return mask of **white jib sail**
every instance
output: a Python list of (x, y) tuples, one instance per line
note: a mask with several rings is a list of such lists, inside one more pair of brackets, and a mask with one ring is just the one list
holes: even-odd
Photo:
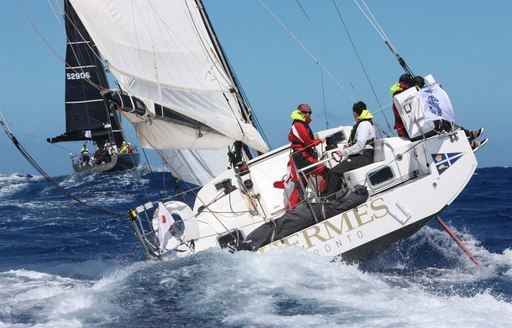
[(183, 125), (173, 120), (159, 120), (152, 116), (141, 118), (130, 114), (128, 118), (136, 125), (142, 147), (158, 149), (197, 149), (200, 155), (202, 149), (220, 149), (225, 154), (228, 146), (238, 139), (259, 152), (266, 152), (269, 147), (251, 123), (244, 121), (239, 103), (235, 85), (224, 67), (202, 18), (201, 13), (194, 0), (89, 0), (85, 1), (71, 0), (73, 6), (101, 53), (108, 62), (111, 71), (125, 92), (143, 100), (149, 111), (155, 113), (155, 103), (166, 107), (187, 120), (203, 123), (208, 128), (196, 129), (193, 124)]

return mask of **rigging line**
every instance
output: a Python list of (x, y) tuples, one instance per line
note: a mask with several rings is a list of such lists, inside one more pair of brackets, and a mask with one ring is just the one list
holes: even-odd
[(381, 38), (385, 41), (387, 41), (386, 37), (385, 36), (381, 31), (380, 26), (376, 26), (379, 25), (369, 17), (368, 14), (361, 6), (357, 1), (358, 0), (354, 0), (354, 3), (358, 6), (360, 10), (374, 28)]
[[(120, 112), (132, 125), (132, 126), (136, 132), (137, 131), (140, 136), (145, 139), (148, 144), (158, 153), (161, 159), (165, 162), (169, 169), (170, 168), (171, 168), (170, 164), (166, 161), (159, 151), (156, 150), (156, 149), (144, 135), (141, 131), (137, 129), (136, 125), (128, 119), (124, 112)], [(144, 147), (140, 146), (141, 147), (147, 163), (151, 173), (153, 173), (151, 167), (149, 160), (144, 149)], [(147, 201), (151, 201), (148, 190), (145, 186), (144, 188), (143, 186), (145, 195)], [(161, 190), (159, 190), (160, 198), (164, 198), (164, 195), (162, 195)], [(178, 175), (171, 172), (170, 173), (174, 175), (172, 176)], [(140, 177), (141, 177), (140, 172), (138, 172), (139, 176)]]
[(76, 151), (74, 150), (72, 150), (63, 146), (62, 146), (58, 143), (53, 143), (52, 145), (63, 150), (65, 150), (65, 151), (70, 153), (71, 154), (76, 153)]
[(393, 54), (406, 73), (410, 74), (410, 75), (414, 76), (414, 74), (405, 61), (399, 54), (387, 36), (375, 17), (367, 5), (364, 0), (360, 0), (364, 5), (365, 9), (363, 9), (359, 3), (355, 0), (353, 1), (359, 8), (363, 14), (374, 28)]
[(22, 155), (30, 164), (38, 172), (49, 182), (54, 186), (62, 193), (69, 198), (74, 200), (81, 204), (94, 210), (118, 217), (122, 218), (126, 218), (126, 215), (118, 213), (102, 208), (89, 204), (80, 199), (76, 196), (66, 190), (43, 170), (37, 163), (30, 155), (13, 134), (8, 126), (6, 120), (0, 112), (0, 124), (3, 128), (8, 137), (13, 143)]
[(20, 2), (20, 0), (16, 0), (18, 6), (22, 12), (25, 17), (32, 26), (35, 31), (39, 36), (41, 39), (48, 47), (61, 61), (65, 62), (65, 61), (60, 55), (58, 52), (49, 42), (44, 36), (41, 31), (37, 28), (35, 24), (26, 11)]
[[(26, 11), (24, 9), (19, 0), (16, 0), (18, 6), (22, 12), (25, 17), (32, 26), (36, 33), (40, 38), (48, 47), (60, 61), (64, 63), (66, 67), (71, 67), (66, 61), (59, 53), (50, 43), (43, 34), (37, 27)], [(50, 0), (47, 1), (55, 17), (57, 18), (57, 15), (54, 9), (53, 5), (51, 5)], [(84, 79), (94, 87), (101, 91), (96, 84), (88, 79)], [(62, 8), (60, 6), (56, 0), (60, 11), (63, 12)], [(78, 73), (80, 71), (73, 69), (74, 72)]]
[[(358, 60), (363, 71), (366, 79), (370, 87), (379, 107), (383, 107), (382, 106), (369, 76), (365, 66), (355, 44), (342, 15), (337, 4), (336, 4), (335, 0), (331, 0), (335, 8), (339, 18), (342, 24)], [(392, 131), (391, 126), (389, 122), (387, 117), (384, 112), (382, 112), (385, 119), (387, 125), (388, 131)]]
[[(314, 32), (320, 41), (323, 45), (328, 51), (332, 58), (336, 58), (334, 51), (331, 48), (327, 42), (323, 39), (319, 30), (315, 24), (313, 22), (311, 18), (307, 13), (304, 8), (300, 3), (299, 0), (296, 0), (297, 4), (300, 8), (306, 18), (308, 22), (311, 26)], [(351, 84), (350, 81), (349, 84)]]
[[(322, 38), (320, 33), (317, 27), (313, 22), (310, 17), (307, 13), (304, 8), (299, 2), (299, 0), (295, 0), (300, 8), (304, 14), (304, 15), (313, 29), (316, 35), (320, 41), (324, 46), (326, 49), (328, 53), (332, 58), (336, 58), (336, 57), (333, 50), (332, 49), (326, 41)], [(348, 83), (355, 94), (356, 97), (360, 99), (362, 98), (357, 91), (354, 85), (351, 81), (347, 79), (347, 83)], [(343, 76), (347, 76), (349, 74), (342, 73)], [(335, 59), (335, 62), (339, 60)]]
[[(237, 123), (239, 127), (239, 129), (242, 135), (242, 139), (246, 136), (245, 133), (244, 129), (243, 129), (241, 121), (239, 120), (235, 114), (236, 112), (238, 112), (232, 105), (230, 102), (229, 98), (225, 95), (227, 94), (223, 92), (222, 94), (229, 108), (231, 109), (231, 113), (233, 113), (234, 115), (235, 120)], [(234, 99), (238, 101), (239, 100), (237, 96), (235, 96)], [(240, 109), (243, 110), (242, 106), (239, 106)]]
[[(54, 8), (52, 4), (51, 5), (51, 0), (47, 0), (48, 4), (51, 9), (56, 21), (57, 21), (61, 29), (63, 29), (61, 22), (61, 17), (58, 16), (57, 13)], [(58, 8), (59, 8), (59, 12), (62, 14), (64, 11), (60, 5), (59, 0), (54, 0)]]
[[(172, 200), (181, 196), (185, 197), (184, 196), (192, 192), (196, 193), (196, 190), (200, 190), (202, 187), (203, 186), (198, 186), (198, 187), (187, 189), (187, 190), (176, 193), (174, 195), (163, 197), (159, 200), (164, 203), (164, 202)], [(181, 181), (183, 180), (180, 180), (177, 182)], [(187, 183), (187, 187), (189, 186)]]
[[(112, 112), (114, 119), (116, 122), (121, 131), (121, 135), (123, 140), (126, 141), (126, 137), (123, 131), (124, 131), (121, 119), (121, 116), (124, 116), (127, 121), (129, 121), (127, 117), (124, 112), (120, 111), (119, 111), (121, 115), (117, 115), (114, 109), (109, 108), (108, 110)], [(144, 156), (148, 165), (151, 174), (153, 174), (148, 158), (143, 148), (141, 147), (143, 150)], [(148, 189), (144, 184), (141, 184), (142, 187), (148, 199), (147, 195), (149, 194)], [(139, 180), (142, 180), (142, 176), (140, 171), (136, 169), (136, 173), (139, 178)], [(130, 159), (134, 162), (133, 154), (130, 154)], [(111, 104), (107, 104), (108, 107)], [(161, 196), (160, 189), (159, 191), (159, 192)], [(110, 119), (110, 114), (109, 117)], [(139, 153), (140, 155), (140, 150)]]
[[(210, 210), (209, 207), (219, 200), (226, 196), (228, 196), (228, 200), (229, 200), (228, 204), (232, 207), (231, 193), (222, 195), (223, 193), (224, 192), (220, 192), (209, 204), (205, 205), (205, 209), (208, 209), (212, 215), (224, 229), (227, 233), (235, 239), (234, 230), (230, 230), (222, 221), (218, 216), (218, 215), (223, 213), (215, 212)], [(235, 217), (242, 214), (247, 212), (236, 212), (233, 210), (230, 212), (226, 212), (229, 213), (233, 213)], [(241, 192), (239, 193), (243, 193), (242, 189), (237, 188), (235, 188)]]
[(335, 83), (335, 84), (339, 86), (352, 101), (355, 101), (355, 98), (349, 93), (347, 89), (343, 87), (340, 83), (324, 65), (320, 62), (302, 42), (287, 28), (284, 24), (270, 9), (262, 0), (258, 0), (259, 2), (287, 33), (291, 36), (308, 55), (321, 67)]
[[(237, 102), (239, 110), (230, 106), (233, 113), (240, 113), (243, 119), (253, 125), (261, 133), (261, 124), (259, 127), (253, 120), (253, 115), (255, 118), (255, 114), (248, 105), (247, 97), (243, 94), (243, 90), (235, 73), (216, 34), (201, 0), (196, 0), (196, 8), (201, 15), (203, 26), (208, 34), (209, 40), (214, 45), (213, 52), (210, 53), (209, 48), (205, 48), (205, 52), (209, 55), (214, 65), (221, 64), (221, 69), (217, 68), (221, 73), (225, 71), (228, 85), (230, 91)], [(208, 41), (201, 38), (199, 38), (204, 45), (206, 45)], [(240, 128), (240, 132), (244, 133), (244, 129)], [(265, 142), (269, 145), (268, 141), (265, 137)], [(199, 32), (197, 36), (202, 36)], [(216, 76), (216, 81), (220, 82)], [(237, 114), (235, 118), (238, 122)], [(228, 103), (227, 97), (224, 95)], [(196, 30), (198, 27), (195, 24)]]
[[(135, 123), (132, 122), (133, 127), (138, 133), (148, 144), (150, 146), (156, 151), (162, 160), (167, 166), (173, 176), (174, 177), (178, 177), (181, 181), (181, 177), (175, 172), (172, 172), (175, 170), (173, 170), (171, 165), (163, 155), (161, 151), (157, 150), (157, 148), (153, 145), (149, 139), (147, 139), (145, 135), (140, 130), (136, 128)], [(191, 189), (186, 192), (191, 192), (195, 194), (196, 198), (204, 204), (206, 204), (199, 196), (195, 189)], [(146, 192), (146, 196), (149, 201), (148, 195)]]
[[(374, 122), (379, 130), (378, 132), (382, 135), (387, 136), (389, 137), (393, 135), (393, 129), (388, 127), (389, 130), (385, 130), (374, 120), (376, 122)], [(384, 116), (385, 115), (384, 112), (386, 110), (390, 110), (391, 108), (391, 104), (392, 103), (388, 104), (383, 107), (381, 107), (374, 111), (370, 111), (374, 114), (375, 114), (382, 112)]]
[[(191, 9), (188, 3), (186, 4), (189, 15), (194, 27), (197, 34), (198, 38), (201, 42), (204, 52), (211, 61), (214, 67), (220, 72), (225, 71), (225, 67), (222, 63), (223, 56), (223, 52), (221, 47), (214, 32), (213, 33), (213, 28), (209, 23), (204, 17), (206, 14), (204, 7), (201, 1), (196, 1), (196, 7)], [(236, 84), (231, 81), (229, 74), (229, 68), (227, 76), (221, 75), (222, 78), (227, 77), (223, 80), (228, 88), (234, 84), (235, 89), (239, 87)], [(193, 15), (197, 10), (201, 16), (201, 20), (203, 24), (199, 26), (195, 24), (196, 20), (195, 20)], [(202, 34), (200, 32), (202, 26), (210, 38), (205, 40), (202, 38)], [(211, 50), (208, 41), (211, 41), (213, 47), (213, 51), (208, 51)], [(221, 82), (218, 78), (218, 76), (212, 74), (219, 83), (222, 86)], [(220, 50), (220, 55), (217, 50), (218, 49)], [(220, 63), (220, 68), (218, 66)]]
[[(240, 113), (247, 123), (251, 123), (259, 132), (269, 148), (270, 146), (269, 141), (262, 129), (261, 125), (257, 119), (256, 115), (249, 105), (248, 100), (230, 63), (216, 34), (201, 0), (196, 0), (196, 7), (202, 18), (203, 26), (210, 37), (210, 41), (214, 47), (213, 52), (209, 51), (209, 47), (207, 47), (208, 41), (201, 38), (200, 28), (195, 23), (194, 25), (197, 34), (204, 48), (205, 52), (219, 72), (226, 72), (225, 81), (230, 91), (234, 88), (235, 92), (232, 92), (233, 97), (238, 103), (238, 110), (229, 103), (228, 97), (224, 94), (224, 96), (234, 116), (240, 127), (240, 131), (245, 135), (245, 133), (236, 114)], [(222, 87), (221, 81), (219, 80), (217, 75), (213, 75), (221, 87)], [(189, 7), (187, 7), (188, 11), (192, 19), (192, 12)], [(193, 18), (191, 22), (195, 22)], [(220, 77), (224, 77), (223, 73)]]
[(323, 106), (324, 107), (325, 123), (326, 129), (330, 128), (329, 127), (329, 125), (327, 115), (327, 111), (326, 100), (324, 82), (323, 72), (320, 68), (320, 74), (322, 90)]
[[(55, 0), (56, 5), (63, 17), (64, 21), (68, 21), (72, 25), (74, 29), (80, 36), (83, 41), (91, 41), (85, 39), (81, 32), (78, 28), (75, 23), (71, 18), (60, 5), (58, 0)], [(97, 58), (100, 63), (103, 63), (103, 59), (98, 54), (96, 50), (88, 42), (87, 46), (93, 55)], [(83, 78), (88, 83), (94, 88), (101, 91), (104, 87), (95, 83), (89, 78)], [(64, 59), (59, 56), (57, 57), (64, 63), (66, 68), (72, 69), (76, 73), (80, 73), (80, 70), (73, 67)], [(50, 0), (47, 1), (57, 21), (60, 22), (60, 20), (53, 6), (50, 2)], [(77, 62), (80, 64), (79, 56), (78, 56), (74, 47), (70, 46), (71, 51), (72, 51)], [(65, 28), (59, 23), (60, 27), (64, 32), (65, 35), (67, 34)], [(102, 65), (101, 70), (105, 69)], [(66, 41), (69, 41), (66, 36)], [(85, 71), (82, 68), (81, 72)], [(95, 70), (98, 70), (97, 66)]]
[[(334, 58), (336, 57), (333, 51), (327, 42), (323, 39), (319, 30), (310, 17), (303, 6), (301, 4), (299, 0), (296, 0), (296, 2), (299, 7), (318, 38), (327, 50), (330, 55)], [(325, 83), (322, 69), (320, 69), (320, 74), (322, 91), (323, 103), (325, 119), (325, 124), (327, 130), (329, 125), (328, 121), (325, 91)], [(358, 97), (357, 92), (352, 84), (349, 80), (348, 82)]]
[(384, 39), (389, 45), (393, 51), (393, 52), (398, 53), (395, 48), (392, 44), (390, 40), (386, 34), (384, 30), (378, 22), (376, 18), (371, 11), (365, 1), (366, 0), (361, 0), (361, 1), (366, 9), (366, 10), (371, 17), (371, 19), (375, 22), (376, 26), (380, 32)]

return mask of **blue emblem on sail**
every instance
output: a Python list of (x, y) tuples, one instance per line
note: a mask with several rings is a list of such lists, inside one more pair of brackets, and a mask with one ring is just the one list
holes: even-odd
[(432, 154), (433, 159), (439, 174), (441, 174), (445, 171), (459, 159), (462, 157), (463, 153), (458, 152), (460, 153), (448, 153), (436, 154)]

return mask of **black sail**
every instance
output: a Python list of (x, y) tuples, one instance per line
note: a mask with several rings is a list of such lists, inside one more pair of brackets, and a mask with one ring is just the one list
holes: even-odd
[(119, 146), (124, 139), (119, 125), (119, 120), (114, 112), (109, 110), (99, 90), (108, 89), (108, 81), (100, 57), (99, 52), (69, 1), (64, 0), (65, 12), (65, 23), (67, 39), (65, 79), (65, 97), (66, 133), (46, 140), (51, 143), (66, 141), (92, 140), (100, 144), (113, 138)]

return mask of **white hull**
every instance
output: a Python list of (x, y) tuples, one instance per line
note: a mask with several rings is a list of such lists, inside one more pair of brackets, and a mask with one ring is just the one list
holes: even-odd
[[(261, 254), (282, 246), (295, 246), (325, 256), (341, 255), (346, 260), (360, 260), (384, 250), (390, 245), (414, 233), (448, 206), (466, 186), (477, 166), (476, 159), (463, 130), (452, 133), (435, 136), (425, 140), (413, 142), (399, 138), (380, 139), (376, 155), (377, 162), (345, 174), (345, 178), (349, 186), (364, 184), (370, 193), (368, 200), (355, 208), (334, 216), (263, 247), (258, 250)], [(169, 202), (164, 205), (171, 211), (180, 214), (187, 224), (198, 230), (187, 240), (182, 235), (175, 238), (168, 233), (163, 251), (158, 251), (157, 242), (152, 242), (154, 256), (177, 251), (177, 256), (184, 256), (214, 247), (224, 247), (233, 248), (251, 232), (264, 223), (281, 216), (285, 213), (283, 190), (274, 188), (272, 183), (285, 177), (289, 151), (287, 146), (248, 162), (248, 171), (238, 174), (233, 170), (228, 170), (205, 186), (199, 192), (193, 209), (186, 214), (178, 209), (179, 202)], [(226, 193), (223, 183), (228, 178), (233, 186), (232, 191)], [(376, 180), (372, 178), (368, 179), (368, 173), (379, 171), (382, 175)], [(336, 129), (318, 133), (322, 136), (332, 134)], [(152, 229), (158, 230), (157, 220), (153, 219)], [(340, 128), (346, 132), (349, 128)], [(332, 165), (337, 164), (331, 159)], [(145, 211), (139, 207), (139, 212)]]
[(289, 245), (295, 245), (316, 253), (329, 256), (343, 254), (344, 259), (360, 259), (384, 250), (391, 244), (414, 233), (438, 214), (455, 199), (469, 181), (476, 168), (476, 160), (464, 134), (460, 132), (458, 141), (454, 143), (450, 142), (448, 137), (437, 138), (426, 143), (431, 152), (440, 153), (450, 153), (462, 151), (458, 147), (465, 148), (465, 154), (451, 167), (440, 175), (436, 169), (433, 160), (429, 164), (432, 169), (431, 173), (410, 180), (389, 190), (370, 196), (367, 202), (351, 210), (319, 223), (287, 237), (282, 242), (276, 242), (259, 250), (264, 253), (274, 247), (278, 247), (284, 244)]

